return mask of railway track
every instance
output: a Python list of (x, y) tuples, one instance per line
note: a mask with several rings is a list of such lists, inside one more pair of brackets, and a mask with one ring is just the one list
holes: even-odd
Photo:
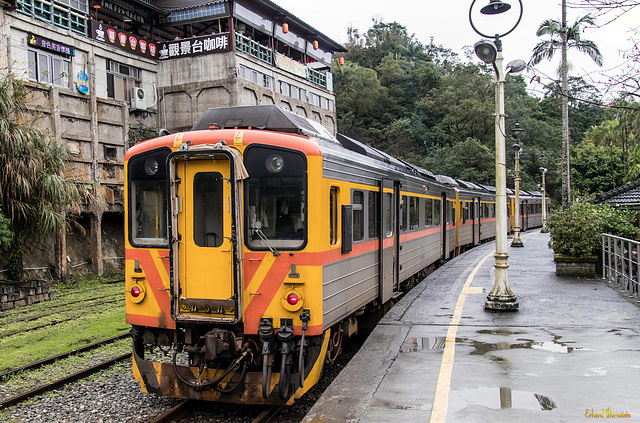
[(20, 403), (35, 396), (58, 388), (65, 385), (87, 377), (97, 372), (107, 368), (119, 362), (131, 357), (131, 352), (118, 356), (77, 372), (54, 381), (1, 401), (0, 402), (0, 410)]
[(58, 360), (62, 359), (98, 348), (99, 347), (130, 336), (129, 332), (123, 334), (108, 338), (64, 353), (17, 368), (8, 371), (4, 373), (0, 374), (0, 382), (7, 378), (9, 376), (19, 372), (33, 370), (52, 363)]
[[(160, 415), (151, 420), (150, 423), (165, 423), (178, 422), (182, 419), (191, 415), (195, 401), (186, 399), (181, 401), (173, 407), (167, 410)], [(272, 406), (266, 409), (251, 421), (251, 423), (272, 423), (277, 422), (278, 417), (280, 417), (286, 408), (286, 405), (280, 405)]]

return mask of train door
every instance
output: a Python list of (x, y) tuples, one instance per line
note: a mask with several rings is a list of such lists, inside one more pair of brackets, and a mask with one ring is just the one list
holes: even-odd
[(381, 210), (380, 229), (380, 283), (379, 293), (382, 304), (392, 298), (397, 287), (398, 275), (396, 264), (397, 260), (396, 242), (397, 232), (396, 220), (397, 212), (397, 203), (398, 195), (396, 186), (393, 181), (384, 179), (381, 183), (381, 199), (380, 204)]
[(472, 204), (472, 209), (474, 226), (474, 230), (473, 241), (474, 245), (478, 245), (480, 242), (480, 224), (481, 226), (480, 217), (480, 199), (478, 196)]
[(442, 260), (448, 260), (447, 247), (447, 219), (448, 221), (447, 214), (447, 209), (446, 205), (447, 201), (447, 197), (444, 191), (441, 196), (441, 209), (440, 213), (441, 219), (441, 256)]
[(236, 229), (238, 220), (236, 183), (231, 176), (233, 163), (227, 154), (211, 152), (206, 155), (196, 152), (179, 151), (169, 156), (170, 170), (171, 248), (172, 307), (176, 320), (234, 322), (240, 319), (242, 310), (238, 303), (241, 297), (235, 257), (239, 247), (237, 237), (242, 235)]
[(521, 222), (520, 227), (521, 225), (521, 231), (525, 231), (528, 230), (528, 203), (527, 201), (523, 201), (521, 207), (520, 214), (521, 212)]

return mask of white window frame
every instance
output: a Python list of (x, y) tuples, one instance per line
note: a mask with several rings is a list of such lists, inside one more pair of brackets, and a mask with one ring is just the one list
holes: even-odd
[(70, 84), (71, 66), (71, 60), (62, 56), (41, 50), (33, 49), (28, 48), (28, 57), (29, 79), (44, 84), (52, 85), (64, 88), (69, 88)]

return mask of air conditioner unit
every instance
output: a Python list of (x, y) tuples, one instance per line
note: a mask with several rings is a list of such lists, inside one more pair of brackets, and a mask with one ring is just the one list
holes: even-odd
[(139, 87), (132, 87), (130, 90), (130, 99), (131, 109), (142, 110), (146, 110), (147, 108), (146, 94), (145, 90)]

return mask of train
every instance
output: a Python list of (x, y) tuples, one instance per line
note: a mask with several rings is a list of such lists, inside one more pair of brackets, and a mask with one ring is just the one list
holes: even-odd
[[(495, 238), (495, 188), (432, 173), (344, 135), (334, 136), (318, 123), (275, 105), (208, 109), (189, 131), (164, 135), (133, 145), (125, 155), (125, 280), (126, 322), (132, 326), (133, 350), (132, 371), (143, 391), (173, 397), (243, 404), (292, 404), (320, 380), (325, 363), (333, 362), (341, 350), (342, 340), (357, 333), (361, 319), (390, 306), (437, 265), (466, 249)], [(539, 192), (520, 191), (522, 231), (541, 226), (543, 202)], [(510, 227), (514, 225), (514, 193), (510, 190), (508, 203)]]

